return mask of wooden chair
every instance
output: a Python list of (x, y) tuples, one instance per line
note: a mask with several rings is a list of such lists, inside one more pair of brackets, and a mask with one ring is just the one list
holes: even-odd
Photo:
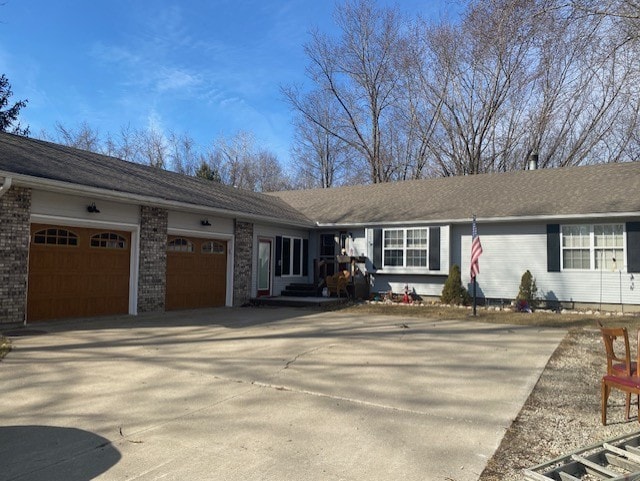
[(330, 295), (336, 295), (340, 298), (342, 291), (348, 298), (347, 283), (347, 278), (340, 274), (336, 274), (332, 276), (327, 276), (325, 280)]
[[(603, 377), (601, 382), (602, 404), (602, 424), (606, 426), (607, 406), (611, 389), (617, 389), (626, 393), (625, 413), (626, 419), (630, 419), (630, 402), (632, 393), (640, 397), (640, 378), (637, 371), (638, 359), (632, 362), (628, 333), (626, 328), (606, 328), (601, 326), (600, 328), (605, 346), (607, 361), (607, 374)], [(640, 331), (638, 331), (638, 346), (640, 346)], [(638, 420), (640, 423), (640, 408), (638, 414)]]

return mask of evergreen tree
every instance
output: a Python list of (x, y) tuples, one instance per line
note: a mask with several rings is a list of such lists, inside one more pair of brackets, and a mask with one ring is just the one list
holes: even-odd
[(212, 181), (221, 182), (221, 177), (218, 171), (211, 168), (207, 163), (203, 161), (200, 166), (195, 173), (195, 176), (201, 178), (206, 179)]
[(517, 304), (519, 306), (525, 303), (532, 309), (537, 306), (537, 288), (536, 283), (534, 278), (528, 269), (522, 276), (518, 294), (516, 298)]
[(18, 116), (21, 109), (27, 106), (27, 100), (21, 100), (16, 102), (9, 108), (9, 100), (13, 94), (8, 78), (3, 73), (0, 77), (0, 131), (13, 133), (19, 135), (27, 136), (29, 133), (29, 126), (23, 128), (18, 121)]
[(461, 273), (459, 265), (454, 264), (450, 269), (449, 275), (444, 285), (441, 297), (442, 303), (461, 305), (468, 305), (470, 302), (470, 297), (467, 291), (463, 286), (461, 280)]

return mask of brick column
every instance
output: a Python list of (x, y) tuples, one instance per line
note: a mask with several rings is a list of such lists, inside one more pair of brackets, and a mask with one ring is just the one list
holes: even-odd
[(0, 198), (0, 324), (7, 323), (21, 323), (25, 321), (26, 310), (29, 242), (30, 234), (31, 190), (26, 188), (12, 187)]
[(160, 208), (141, 206), (140, 211), (140, 253), (138, 287), (138, 312), (162, 312), (165, 308), (166, 275), (168, 211)]
[(234, 306), (241, 306), (245, 304), (250, 300), (251, 294), (252, 268), (253, 240), (253, 225), (252, 223), (235, 220), (234, 227), (234, 270), (233, 303)]

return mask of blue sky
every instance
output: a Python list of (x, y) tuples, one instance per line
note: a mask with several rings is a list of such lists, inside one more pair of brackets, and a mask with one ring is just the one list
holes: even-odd
[[(30, 126), (32, 136), (38, 136), (43, 129), (53, 136), (56, 122), (75, 129), (84, 121), (102, 134), (119, 132), (122, 126), (141, 128), (152, 126), (165, 132), (188, 133), (200, 147), (208, 146), (219, 136), (229, 137), (242, 130), (252, 132), (260, 146), (276, 154), (283, 163), (287, 164), (293, 131), (291, 125), (292, 113), (281, 97), (280, 87), (289, 84), (307, 84), (305, 76), (306, 59), (303, 50), (310, 28), (317, 27), (328, 34), (335, 31), (332, 18), (335, 2), (320, 0), (192, 0), (179, 2), (163, 0), (6, 0), (0, 7), (0, 72), (8, 76), (14, 95), (11, 100), (29, 99), (28, 105), (21, 113), (21, 123)], [(379, 0), (380, 5), (397, 5), (405, 13), (436, 17), (450, 14), (454, 2), (445, 0), (406, 0), (399, 2)]]

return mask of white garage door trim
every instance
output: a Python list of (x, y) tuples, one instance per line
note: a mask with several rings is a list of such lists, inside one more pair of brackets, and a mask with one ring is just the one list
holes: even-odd
[(209, 233), (198, 231), (184, 229), (170, 228), (167, 231), (167, 235), (191, 237), (210, 240), (222, 240), (227, 242), (226, 290), (225, 306), (230, 307), (233, 305), (233, 297), (234, 249), (234, 236), (230, 234), (213, 232)]
[(30, 224), (45, 224), (74, 227), (117, 230), (131, 233), (131, 249), (129, 275), (130, 276), (129, 287), (129, 305), (128, 310), (130, 315), (137, 315), (138, 283), (139, 250), (140, 240), (140, 226), (135, 224), (102, 221), (37, 214), (30, 215)]

